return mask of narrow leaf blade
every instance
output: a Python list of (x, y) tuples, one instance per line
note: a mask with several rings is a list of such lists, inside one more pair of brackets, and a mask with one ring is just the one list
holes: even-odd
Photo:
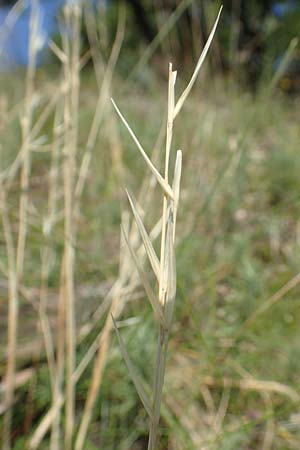
[(166, 327), (166, 323), (163, 310), (160, 304), (151, 287), (146, 274), (141, 266), (137, 257), (126, 235), (123, 230), (123, 235), (131, 255), (134, 262), (144, 288), (155, 315), (161, 326), (165, 328)]
[(174, 110), (174, 118), (175, 118), (181, 109), (194, 84), (198, 75), (199, 72), (205, 59), (209, 49), (215, 33), (223, 7), (221, 5), (218, 15), (211, 32), (206, 43), (197, 63), (196, 67), (190, 81), (177, 102), (177, 103)]
[(181, 174), (182, 168), (182, 151), (178, 149), (176, 156), (176, 161), (175, 165), (173, 183), (172, 187), (174, 194), (174, 200), (173, 221), (174, 225), (173, 228), (173, 242), (175, 242), (175, 234), (176, 222), (178, 206), (179, 201), (180, 189)]
[(152, 410), (150, 401), (141, 382), (139, 377), (126, 349), (125, 345), (117, 326), (114, 318), (112, 315), (112, 319), (117, 336), (120, 347), (121, 352), (131, 378), (134, 384), (138, 394), (150, 418), (152, 417)]
[(174, 172), (173, 185), (172, 187), (174, 195), (174, 204), (177, 209), (178, 205), (180, 189), (180, 185), (182, 166), (182, 151), (178, 150), (176, 155), (176, 159)]
[(175, 87), (177, 72), (172, 70), (172, 65), (170, 62), (169, 67), (169, 72), (168, 95), (168, 109), (167, 120), (166, 141), (166, 145), (165, 168), (165, 180), (168, 181), (169, 162), (171, 146), (173, 133), (174, 110), (175, 102)]
[(176, 266), (174, 244), (173, 238), (174, 230), (173, 217), (170, 212), (167, 229), (166, 246), (166, 259), (167, 281), (167, 289), (165, 309), (165, 319), (169, 330), (171, 323), (173, 315), (176, 293)]
[(140, 233), (146, 251), (151, 265), (154, 272), (159, 281), (159, 263), (158, 258), (154, 249), (151, 241), (138, 211), (134, 197), (126, 190), (126, 194), (127, 194), (130, 205), (135, 218), (136, 223)]
[(143, 157), (149, 168), (152, 172), (161, 186), (166, 195), (173, 199), (173, 194), (172, 190), (170, 186), (164, 179), (155, 167), (148, 156), (134, 133), (126, 120), (117, 106), (113, 99), (111, 99), (111, 101), (115, 109), (125, 126), (129, 132), (133, 140), (134, 141)]

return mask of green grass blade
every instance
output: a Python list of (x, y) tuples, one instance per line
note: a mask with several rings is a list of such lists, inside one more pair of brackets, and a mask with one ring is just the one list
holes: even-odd
[(158, 33), (143, 53), (143, 54), (139, 61), (133, 69), (128, 78), (126, 82), (130, 80), (145, 68), (145, 67), (157, 49), (168, 35), (182, 15), (186, 10), (195, 0), (182, 0), (178, 5), (174, 11), (170, 15), (161, 27), (158, 32)]
[(271, 94), (284, 74), (288, 68), (295, 54), (295, 52), (299, 42), (298, 38), (294, 37), (290, 42), (290, 43), (282, 58), (279, 66), (271, 80), (270, 85), (268, 90), (269, 94)]
[(131, 378), (134, 384), (138, 394), (150, 418), (152, 417), (152, 410), (150, 401), (142, 384), (135, 368), (131, 360), (127, 351), (123, 340), (116, 324), (114, 317), (112, 315), (112, 319), (117, 336), (120, 347), (121, 352)]

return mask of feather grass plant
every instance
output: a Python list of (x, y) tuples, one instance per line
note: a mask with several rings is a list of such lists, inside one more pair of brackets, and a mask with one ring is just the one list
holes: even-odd
[(138, 394), (149, 417), (149, 431), (148, 450), (156, 450), (159, 432), (159, 424), (167, 357), (168, 345), (170, 334), (176, 294), (176, 271), (175, 248), (176, 224), (179, 200), (182, 163), (182, 150), (177, 150), (172, 184), (170, 184), (170, 158), (172, 143), (174, 121), (182, 108), (195, 82), (201, 67), (204, 61), (214, 36), (221, 12), (221, 8), (207, 42), (199, 59), (193, 74), (186, 88), (176, 103), (175, 98), (175, 87), (177, 72), (173, 70), (172, 63), (169, 64), (168, 101), (167, 112), (165, 159), (164, 170), (164, 177), (152, 162), (140, 142), (113, 99), (112, 102), (115, 109), (128, 131), (151, 172), (162, 189), (163, 201), (160, 254), (158, 258), (139, 212), (139, 207), (133, 196), (127, 192), (128, 199), (150, 263), (158, 285), (156, 293), (151, 286), (151, 283), (125, 231), (122, 229), (123, 236), (152, 308), (158, 331), (158, 336), (154, 380), (151, 397), (148, 394), (149, 389), (145, 389), (127, 351), (122, 337), (113, 316), (112, 318), (123, 357)]

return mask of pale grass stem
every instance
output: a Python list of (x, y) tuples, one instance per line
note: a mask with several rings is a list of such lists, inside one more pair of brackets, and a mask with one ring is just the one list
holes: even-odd
[(5, 411), (3, 426), (3, 450), (9, 450), (11, 445), (11, 426), (15, 384), (16, 370), (16, 357), (17, 335), (18, 305), (18, 286), (16, 264), (15, 250), (10, 220), (8, 215), (6, 198), (1, 185), (1, 213), (8, 264), (8, 299), (9, 303), (8, 316), (8, 342), (7, 346), (8, 352), (7, 364), (5, 380), (6, 380), (6, 388), (4, 396), (4, 401)]
[[(26, 79), (25, 100), (23, 112), (21, 118), (22, 148), (22, 155), (20, 181), (19, 220), (17, 247), (16, 253), (13, 249), (14, 245), (8, 215), (5, 208), (2, 215), (8, 256), (9, 276), (9, 309), (8, 332), (8, 353), (6, 379), (7, 381), (7, 388), (5, 397), (6, 411), (4, 418), (3, 431), (3, 450), (9, 450), (11, 447), (11, 428), (13, 405), (16, 363), (16, 354), (18, 327), (19, 299), (19, 285), (22, 281), (24, 270), (24, 262), (28, 223), (29, 188), (29, 184), (31, 168), (31, 132), (33, 112), (33, 107), (34, 80), (36, 65), (37, 45), (39, 26), (39, 13), (37, 0), (33, 0), (30, 21), (32, 32), (30, 36), (29, 49), (29, 61)], [(3, 205), (7, 201), (3, 198)], [(14, 257), (15, 261), (11, 261)]]
[[(118, 317), (121, 313), (125, 306), (126, 301), (139, 284), (138, 278), (130, 260), (130, 254), (122, 244), (121, 249), (119, 276), (112, 289), (109, 295), (111, 299), (110, 309), (105, 322), (98, 345), (93, 352), (97, 351), (97, 355), (93, 370), (92, 378), (88, 393), (83, 415), (80, 424), (75, 443), (75, 450), (79, 450), (83, 448), (90, 423), (94, 406), (102, 383), (103, 375), (106, 363), (108, 350), (111, 339), (111, 335), (113, 328), (113, 322), (112, 317)], [(138, 243), (138, 235), (133, 223), (130, 233), (134, 241)], [(150, 239), (156, 239), (160, 227), (153, 227)], [(145, 257), (145, 252), (142, 253), (143, 247), (139, 245), (138, 253), (141, 258)], [(124, 240), (121, 234), (121, 245)]]
[[(141, 191), (148, 194), (136, 201), (132, 194), (127, 193), (135, 221), (130, 226), (125, 220), (121, 237), (122, 244), (119, 276), (104, 303), (95, 314), (95, 318), (110, 308), (104, 327), (96, 338), (89, 350), (77, 367), (75, 360), (77, 341), (75, 303), (75, 251), (77, 231), (76, 223), (80, 210), (80, 202), (87, 179), (91, 159), (110, 94), (113, 71), (119, 54), (124, 33), (125, 15), (121, 15), (115, 42), (106, 67), (100, 54), (92, 51), (99, 91), (98, 101), (82, 160), (77, 168), (79, 92), (80, 84), (79, 74), (84, 60), (80, 60), (80, 28), (81, 9), (78, 5), (68, 4), (65, 9), (66, 28), (71, 32), (62, 36), (63, 49), (52, 43), (51, 47), (63, 64), (63, 81), (33, 125), (33, 103), (35, 63), (28, 70), (24, 108), (21, 125), (22, 131), (22, 144), (19, 154), (11, 166), (0, 175), (5, 187), (9, 187), (21, 167), (21, 187), (17, 244), (15, 250), (5, 196), (1, 196), (1, 212), (8, 260), (9, 304), (7, 387), (5, 391), (6, 415), (4, 422), (4, 450), (10, 450), (12, 408), (14, 397), (18, 310), (18, 287), (23, 275), (28, 222), (29, 196), (29, 184), (31, 169), (31, 151), (35, 145), (34, 140), (62, 96), (62, 119), (57, 115), (58, 134), (53, 133), (57, 148), (53, 150), (48, 197), (48, 208), (44, 228), (46, 242), (42, 250), (40, 305), (39, 311), (49, 368), (52, 393), (52, 406), (35, 431), (29, 444), (29, 448), (38, 448), (46, 433), (51, 427), (50, 450), (60, 449), (61, 431), (61, 412), (65, 401), (64, 449), (69, 450), (73, 449), (75, 416), (75, 391), (76, 383), (97, 351), (91, 384), (75, 443), (75, 450), (82, 450), (91, 420), (93, 409), (101, 384), (114, 322), (112, 317), (117, 318), (141, 281), (152, 307), (158, 330), (158, 345), (153, 390), (145, 389), (128, 355), (121, 335), (117, 332), (122, 353), (134, 383), (150, 418), (150, 427), (148, 448), (153, 450), (157, 444), (160, 414), (169, 336), (176, 291), (175, 244), (176, 222), (179, 198), (182, 157), (181, 150), (177, 152), (173, 178), (169, 181), (169, 163), (172, 147), (173, 123), (192, 87), (208, 50), (217, 25), (218, 17), (189, 84), (177, 102), (174, 95), (176, 74), (169, 65), (168, 112), (167, 116), (165, 164), (163, 176), (157, 169), (117, 106), (112, 102), (153, 175)], [(61, 263), (61, 280), (58, 304), (58, 337), (55, 345), (46, 313), (48, 281), (50, 271), (51, 255), (48, 239), (59, 215), (56, 211), (56, 199), (59, 182), (58, 154), (62, 142), (62, 163), (64, 214), (64, 251)], [(151, 197), (157, 182), (162, 188), (163, 208), (161, 216), (149, 235), (143, 222), (145, 211), (151, 204)], [(144, 269), (144, 259), (147, 254), (158, 284), (157, 291), (152, 286)], [(160, 235), (160, 253), (158, 258), (152, 243)], [(92, 28), (89, 32), (92, 40), (96, 35)], [(62, 391), (65, 365), (65, 392)], [(144, 211), (138, 206), (143, 201)]]
[(204, 61), (212, 41), (221, 13), (221, 9), (189, 83), (177, 102), (175, 102), (175, 85), (177, 73), (172, 68), (172, 64), (169, 65), (168, 103), (167, 114), (166, 139), (164, 177), (160, 174), (148, 156), (137, 137), (114, 101), (112, 103), (146, 163), (156, 180), (161, 186), (163, 194), (163, 204), (160, 254), (158, 259), (138, 211), (138, 207), (132, 196), (128, 195), (129, 200), (139, 232), (152, 268), (158, 282), (158, 290), (157, 297), (150, 285), (150, 281), (131, 245), (130, 240), (124, 232), (124, 238), (139, 275), (153, 310), (158, 329), (158, 337), (154, 380), (152, 396), (148, 396), (149, 389), (145, 389), (133, 364), (130, 359), (120, 333), (115, 322), (114, 323), (122, 354), (134, 385), (149, 417), (149, 431), (148, 450), (153, 450), (157, 448), (159, 429), (159, 423), (167, 356), (168, 344), (173, 314), (176, 292), (175, 232), (180, 190), (180, 185), (182, 161), (182, 154), (180, 150), (177, 151), (172, 187), (169, 182), (169, 164), (172, 145), (173, 129), (174, 120), (180, 111), (196, 80), (197, 76)]
[[(103, 336), (103, 330), (101, 330), (80, 362), (74, 372), (72, 378), (75, 385), (78, 382), (97, 351), (101, 356), (103, 363), (97, 366), (98, 370), (102, 372), (106, 364), (107, 352), (106, 340), (110, 340), (111, 330), (108, 323), (111, 325), (111, 313), (116, 311), (116, 305), (118, 305), (118, 310), (116, 315), (120, 315), (128, 300), (131, 299), (139, 284), (139, 280), (134, 267), (131, 263), (131, 257), (128, 251), (126, 251), (126, 246), (122, 244), (123, 239), (121, 239), (120, 268), (118, 277), (108, 294), (94, 314), (94, 324), (98, 322), (105, 313), (107, 308), (110, 307), (110, 312), (108, 313), (105, 326), (107, 331)], [(33, 434), (29, 442), (29, 448), (32, 450), (38, 449), (44, 437), (50, 428), (58, 418), (62, 407), (65, 401), (65, 395), (60, 391), (51, 407), (43, 418)], [(137, 246), (137, 254), (141, 261), (146, 255), (143, 244), (139, 244), (139, 237), (134, 221), (129, 229), (128, 221), (124, 217), (123, 225), (132, 242)], [(161, 221), (158, 221), (149, 234), (150, 239), (152, 242), (158, 238), (161, 230)], [(82, 437), (79, 432), (76, 438), (75, 445), (80, 445)], [(84, 336), (93, 329), (90, 326), (84, 329)], [(148, 192), (152, 192), (153, 186), (151, 182), (149, 187), (147, 179)], [(64, 283), (62, 283), (61, 297), (63, 298), (64, 294)], [(106, 351), (101, 350), (103, 345), (106, 347)], [(82, 424), (80, 429), (84, 429)], [(85, 416), (83, 414), (82, 422)]]
[[(125, 10), (123, 9), (119, 17), (117, 33), (110, 57), (106, 69), (103, 63), (94, 51), (92, 52), (98, 83), (100, 82), (101, 74), (104, 73), (102, 84), (99, 88), (100, 92), (93, 121), (88, 138), (85, 153), (83, 157), (75, 190), (76, 201), (75, 208), (75, 213), (79, 212), (79, 203), (87, 177), (93, 150), (95, 146), (99, 128), (102, 121), (109, 97), (110, 88), (114, 69), (121, 47), (123, 41), (125, 26)], [(94, 366), (92, 378), (77, 436), (75, 442), (75, 449), (79, 450), (83, 448), (86, 436), (91, 419), (94, 406), (101, 384), (109, 346), (112, 327), (111, 319), (109, 315), (104, 326), (99, 344), (98, 352)], [(111, 313), (117, 314), (120, 308), (119, 301), (120, 293), (118, 293), (111, 303)], [(97, 30), (92, 26), (89, 32), (97, 37)], [(91, 21), (88, 23), (95, 25)]]
[(74, 272), (75, 268), (75, 249), (76, 233), (74, 217), (74, 203), (76, 168), (76, 159), (78, 140), (78, 118), (80, 81), (79, 77), (80, 67), (80, 31), (81, 9), (79, 5), (69, 3), (64, 8), (64, 13), (67, 32), (62, 34), (63, 50), (66, 56), (64, 66), (65, 97), (64, 95), (64, 114), (63, 118), (64, 128), (63, 170), (64, 184), (64, 252), (62, 270), (62, 278), (64, 282), (64, 287), (66, 322), (66, 331), (65, 335), (66, 349), (66, 403), (65, 426), (65, 450), (71, 450), (75, 423), (75, 385), (72, 376), (75, 369), (76, 341), (76, 323), (75, 300)]
[[(66, 347), (68, 355), (66, 359), (66, 380), (71, 380), (65, 384), (69, 386), (73, 384), (73, 390), (77, 381), (78, 368), (73, 370), (70, 376), (70, 354), (74, 353), (68, 346), (71, 334), (70, 321), (74, 320), (70, 314), (69, 304), (63, 304), (63, 300), (74, 296), (74, 287), (72, 288), (70, 281), (73, 277), (72, 273), (75, 260), (75, 254), (70, 265), (70, 254), (76, 243), (76, 221), (79, 215), (81, 198), (87, 178), (89, 166), (107, 103), (110, 97), (109, 93), (113, 72), (123, 39), (125, 22), (124, 10), (120, 15), (118, 28), (114, 45), (107, 66), (101, 61), (101, 75), (98, 61), (94, 61), (95, 70), (99, 82), (103, 74), (103, 81), (99, 87), (100, 91), (93, 120), (76, 180), (75, 175), (76, 170), (71, 163), (70, 146), (77, 147), (74, 143), (74, 118), (77, 114), (78, 94), (74, 95), (74, 90), (78, 85), (79, 75), (77, 82), (74, 78), (74, 69), (78, 74), (79, 49), (77, 44), (77, 51), (73, 50), (75, 43), (71, 42), (66, 34), (62, 35), (63, 49), (52, 43), (51, 48), (59, 58), (64, 68), (64, 77), (62, 88), (64, 95), (64, 116), (63, 120), (64, 150), (63, 169), (65, 205), (64, 209), (65, 225), (65, 250), (62, 263), (58, 313), (58, 326), (57, 352), (53, 404), (51, 415), (46, 415), (31, 440), (30, 448), (36, 448), (39, 444), (49, 426), (52, 424), (51, 441), (51, 450), (57, 450), (59, 441), (60, 411), (65, 399), (61, 392), (64, 348), (61, 330), (67, 325)], [(72, 36), (78, 36), (79, 32), (74, 23), (76, 11), (69, 8), (64, 11), (67, 28), (71, 29)], [(71, 388), (66, 389), (66, 412), (71, 415)], [(65, 428), (66, 445), (70, 445), (71, 439), (67, 437), (72, 433), (66, 429), (71, 427), (70, 420), (66, 417)], [(70, 231), (70, 207), (71, 199), (73, 203), (72, 212), (72, 219), (74, 223)], [(92, 346), (91, 350), (88, 354), (91, 360), (97, 349)], [(96, 341), (101, 346), (110, 339), (101, 338)], [(123, 296), (123, 290), (118, 289), (116, 284), (115, 294), (120, 291), (119, 295)], [(99, 363), (94, 375), (94, 379), (98, 379)], [(88, 415), (84, 413), (82, 422), (88, 424), (89, 420), (83, 418)], [(104, 336), (110, 334), (105, 327)], [(73, 175), (73, 182), (72, 187), (69, 183)], [(107, 349), (104, 344), (104, 355), (107, 353)], [(70, 242), (70, 234), (72, 234), (72, 246)], [(81, 367), (86, 367), (82, 360)], [(78, 341), (74, 337), (73, 342)], [(96, 59), (95, 52), (92, 53)]]
[[(52, 404), (55, 404), (57, 398), (60, 392), (62, 383), (62, 371), (63, 365), (62, 361), (63, 355), (62, 353), (64, 346), (60, 338), (57, 339), (56, 352), (56, 361), (55, 358), (55, 343), (52, 334), (47, 314), (48, 292), (48, 288), (51, 265), (54, 255), (53, 249), (51, 247), (51, 240), (53, 233), (53, 229), (56, 222), (57, 213), (59, 172), (59, 162), (61, 146), (62, 122), (62, 104), (58, 103), (54, 120), (53, 133), (53, 142), (51, 150), (51, 164), (49, 173), (48, 202), (47, 213), (44, 219), (43, 226), (43, 232), (46, 241), (41, 254), (41, 281), (40, 298), (39, 313), (45, 345), (50, 376), (52, 396)], [(50, 450), (59, 450), (60, 428), (60, 416), (58, 413), (56, 419), (53, 423), (50, 442)], [(58, 318), (58, 337), (64, 336), (63, 322), (62, 324), (59, 316)], [(59, 299), (59, 306), (61, 303), (61, 299)], [(58, 309), (60, 313), (60, 305)]]

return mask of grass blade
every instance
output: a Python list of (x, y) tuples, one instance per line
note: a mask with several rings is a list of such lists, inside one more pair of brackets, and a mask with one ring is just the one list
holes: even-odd
[(176, 159), (174, 173), (172, 188), (174, 195), (174, 206), (177, 210), (179, 200), (180, 186), (181, 177), (182, 165), (182, 151), (178, 150), (176, 154)]
[(134, 384), (138, 394), (150, 418), (152, 417), (152, 410), (150, 401), (141, 382), (139, 377), (133, 364), (126, 349), (124, 342), (120, 334), (114, 318), (112, 315), (112, 319), (117, 336), (120, 347), (121, 352), (128, 370), (132, 380)]
[(142, 55), (138, 62), (134, 67), (126, 81), (126, 83), (131, 80), (140, 72), (145, 68), (150, 59), (157, 49), (168, 35), (174, 27), (182, 15), (186, 10), (195, 0), (182, 0), (178, 5), (174, 11), (169, 16), (159, 30), (157, 34), (153, 40), (145, 50)]
[(140, 143), (126, 120), (117, 106), (113, 99), (111, 99), (113, 105), (115, 109), (131, 136), (138, 148), (148, 166), (156, 178), (158, 182), (161, 186), (167, 196), (173, 199), (173, 193), (171, 188), (158, 171), (153, 164)]
[(176, 159), (174, 173), (173, 183), (172, 187), (174, 195), (173, 214), (173, 242), (175, 242), (176, 221), (177, 215), (178, 205), (179, 201), (180, 189), (181, 174), (182, 168), (182, 151), (178, 150), (176, 155)]
[(176, 159), (174, 172), (173, 185), (172, 187), (174, 195), (174, 205), (177, 209), (179, 200), (180, 186), (181, 175), (182, 165), (182, 151), (178, 150), (176, 155)]
[(160, 304), (151, 287), (146, 274), (141, 266), (137, 257), (132, 247), (129, 242), (128, 238), (124, 231), (121, 227), (123, 236), (127, 245), (140, 277), (140, 279), (143, 285), (155, 315), (159, 322), (164, 329), (166, 326), (166, 322), (164, 316), (163, 310)]
[(167, 284), (167, 288), (165, 308), (165, 319), (169, 330), (171, 323), (173, 315), (174, 306), (176, 293), (176, 266), (174, 246), (173, 236), (174, 232), (174, 227), (172, 214), (170, 214), (169, 217), (167, 229), (166, 246), (166, 262)]
[(138, 227), (139, 231), (145, 247), (147, 254), (153, 270), (158, 280), (159, 280), (159, 261), (148, 234), (146, 230), (137, 208), (136, 206), (136, 202), (133, 196), (132, 197), (126, 189), (126, 193), (135, 218), (136, 223)]
[(223, 7), (221, 5), (218, 15), (211, 32), (206, 43), (197, 63), (196, 67), (192, 76), (185, 90), (184, 90), (176, 104), (174, 111), (174, 119), (180, 111), (195, 82), (199, 72), (205, 59), (209, 49), (215, 33)]
[(299, 41), (298, 38), (294, 37), (290, 42), (288, 47), (283, 55), (283, 56), (279, 65), (270, 83), (268, 91), (270, 95), (288, 68), (295, 54), (296, 49)]
[(171, 146), (173, 133), (174, 110), (175, 104), (175, 87), (177, 72), (172, 70), (172, 65), (170, 62), (169, 67), (169, 73), (168, 96), (168, 106), (167, 125), (166, 144), (165, 175), (165, 179), (167, 183), (168, 181), (169, 163)]

